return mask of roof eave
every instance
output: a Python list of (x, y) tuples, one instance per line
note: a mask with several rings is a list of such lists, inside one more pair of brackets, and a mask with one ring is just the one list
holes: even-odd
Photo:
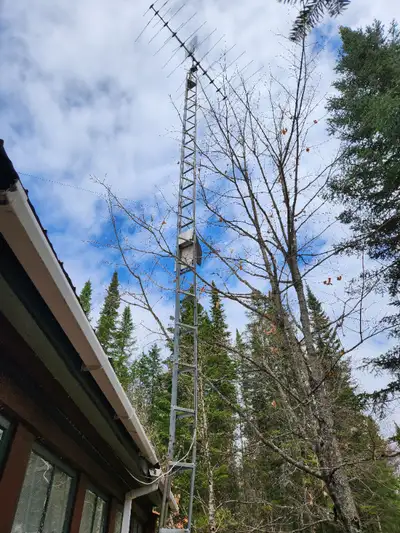
[[(3, 174), (4, 166), (0, 168), (1, 186), (9, 184), (3, 192), (0, 204), (0, 230), (17, 258), (31, 279), (43, 299), (81, 357), (83, 363), (90, 373), (115, 411), (116, 417), (120, 419), (144, 457), (152, 465), (157, 465), (159, 461), (153, 448), (132, 406), (114, 372), (82, 308), (29, 204), (28, 198), (13, 168), (10, 159), (10, 165), (8, 178)], [(0, 150), (5, 150), (0, 144)]]

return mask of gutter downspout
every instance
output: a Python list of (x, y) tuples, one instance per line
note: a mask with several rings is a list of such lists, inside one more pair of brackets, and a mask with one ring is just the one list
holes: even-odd
[(153, 484), (135, 489), (129, 492), (125, 496), (121, 533), (129, 533), (130, 523), (131, 519), (132, 503), (133, 500), (153, 492), (157, 491), (160, 483), (156, 482)]
[[(132, 503), (133, 500), (156, 491), (159, 490), (163, 493), (164, 487), (164, 480), (160, 479), (162, 480), (156, 481), (152, 484), (148, 485), (135, 489), (131, 490), (130, 492), (126, 493), (125, 498), (123, 512), (123, 517), (121, 529), (121, 533), (129, 533), (130, 523), (131, 521)], [(168, 497), (169, 507), (175, 512), (179, 512), (179, 508), (177, 503), (171, 491)]]

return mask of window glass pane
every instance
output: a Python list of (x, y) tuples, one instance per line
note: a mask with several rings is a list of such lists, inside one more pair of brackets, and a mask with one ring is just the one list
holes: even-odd
[(106, 506), (105, 501), (98, 497), (97, 502), (94, 522), (93, 526), (92, 533), (102, 533), (103, 529), (104, 529), (105, 515)]
[(40, 527), (44, 518), (46, 502), (51, 482), (53, 468), (51, 464), (33, 452), (30, 458), (21, 493), (12, 530), (12, 533), (35, 533), (40, 531)]
[(85, 496), (84, 507), (80, 527), (79, 533), (102, 533), (105, 525), (106, 511), (106, 502), (91, 490), (87, 490)]
[(0, 414), (0, 431), (5, 432), (6, 429), (9, 428), (10, 424), (9, 421), (2, 416)]
[(64, 528), (68, 504), (72, 483), (72, 478), (53, 464), (36, 453), (32, 452), (29, 461), (15, 516), (12, 533), (62, 533)]
[(122, 528), (122, 522), (123, 514), (121, 509), (119, 509), (116, 511), (115, 522), (114, 533), (120, 533)]
[(7, 442), (10, 435), (9, 428), (10, 430), (10, 423), (5, 418), (0, 415), (0, 464), (4, 458), (4, 456), (6, 449)]
[(72, 482), (71, 477), (61, 470), (56, 470), (54, 474), (53, 479), (48, 506), (48, 508), (45, 519), (43, 531), (45, 533), (62, 533), (65, 521), (65, 517), (68, 505), (71, 486)]
[(87, 490), (85, 494), (85, 498), (83, 512), (80, 527), (79, 533), (91, 533), (93, 524), (94, 515), (96, 504), (96, 496), (91, 490)]

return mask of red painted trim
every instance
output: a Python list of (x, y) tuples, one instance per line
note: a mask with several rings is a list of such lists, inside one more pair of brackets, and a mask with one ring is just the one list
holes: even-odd
[(116, 479), (113, 478), (107, 473), (84, 451), (80, 445), (67, 435), (45, 415), (43, 411), (29, 398), (25, 394), (25, 393), (8, 378), (3, 378), (0, 374), (0, 403), (4, 403), (16, 416), (28, 426), (32, 428), (32, 432), (41, 438), (43, 445), (51, 451), (60, 455), (62, 460), (66, 461), (75, 471), (82, 471), (88, 474), (93, 479), (94, 483), (104, 490), (108, 494), (112, 494), (122, 499), (124, 495), (123, 489)]
[(118, 502), (113, 498), (110, 503), (109, 511), (108, 516), (107, 533), (114, 533), (116, 513), (118, 505)]
[(79, 533), (79, 531), (83, 510), (85, 497), (85, 493), (88, 485), (86, 477), (82, 473), (79, 477), (75, 496), (70, 527), (70, 533)]
[(24, 480), (25, 474), (34, 440), (34, 435), (27, 430), (23, 425), (19, 424), (17, 427), (6, 462), (0, 482), (0, 500), (1, 504), (0, 521), (0, 533), (10, 533), (12, 526), (20, 494)]

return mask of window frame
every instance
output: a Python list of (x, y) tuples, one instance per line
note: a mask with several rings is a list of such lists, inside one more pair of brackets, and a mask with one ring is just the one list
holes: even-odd
[[(110, 504), (110, 499), (105, 493), (98, 489), (98, 487), (90, 482), (87, 482), (85, 489), (85, 499), (86, 497), (86, 492), (89, 491), (96, 495), (96, 499), (95, 508), (93, 513), (90, 533), (93, 533), (93, 528), (94, 524), (98, 498), (104, 501), (104, 517), (103, 526), (100, 533), (105, 533), (108, 531), (108, 527)], [(82, 521), (83, 513), (82, 511), (81, 522), (80, 520), (79, 528), (80, 529)]]
[(130, 533), (143, 533), (144, 531), (144, 525), (134, 514), (132, 524), (132, 532)]
[[(68, 533), (70, 528), (74, 508), (74, 504), (78, 482), (78, 473), (74, 470), (60, 458), (53, 454), (50, 450), (39, 443), (35, 442), (32, 447), (31, 453), (32, 451), (47, 461), (66, 474), (71, 478), (71, 485), (67, 505), (65, 511), (64, 527), (61, 533)], [(54, 477), (54, 469), (52, 474)]]
[(4, 431), (0, 441), (0, 475), (2, 471), (6, 458), (13, 432), (14, 426), (13, 422), (4, 416), (5, 415), (0, 414), (0, 428)]
[(35, 453), (41, 457), (45, 460), (51, 463), (60, 470), (61, 470), (65, 473), (72, 478), (76, 480), (77, 476), (77, 472), (67, 465), (63, 460), (58, 457), (46, 447), (40, 443), (36, 441), (33, 445), (31, 451)]
[[(30, 457), (34, 454), (38, 456), (52, 465), (51, 482), (49, 485), (44, 508), (44, 517), (43, 526), (46, 519), (51, 492), (53, 485), (54, 474), (56, 469), (63, 472), (69, 476), (71, 480), (67, 504), (65, 508), (65, 517), (62, 531), (59, 533), (68, 533), (69, 531), (73, 513), (74, 504), (77, 488), (77, 481), (78, 477), (77, 472), (72, 469), (62, 460), (37, 441), (33, 443), (29, 456)], [(24, 483), (27, 472), (26, 469), (24, 479)], [(19, 500), (16, 509), (17, 510), (19, 504)]]
[[(112, 533), (121, 533), (122, 529), (123, 513), (124, 508), (123, 504), (122, 504), (118, 502), (116, 505), (115, 510), (115, 518), (114, 529)], [(120, 527), (118, 531), (116, 529), (116, 519), (117, 513), (121, 513), (121, 522)]]

